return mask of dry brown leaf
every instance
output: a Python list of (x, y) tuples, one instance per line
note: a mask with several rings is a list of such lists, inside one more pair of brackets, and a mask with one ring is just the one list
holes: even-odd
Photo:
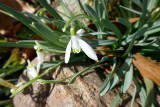
[(136, 68), (137, 68), (143, 77), (151, 79), (154, 83), (155, 82), (159, 87), (160, 85), (160, 62), (156, 62), (150, 59), (143, 56), (139, 53), (136, 53), (134, 56), (133, 64), (134, 64)]
[[(0, 18), (1, 22), (0, 27), (0, 34), (5, 35), (13, 36), (14, 35), (13, 33), (15, 32), (11, 32), (14, 30), (15, 31), (14, 29), (15, 25), (15, 20), (12, 18), (8, 16), (1, 13), (0, 14)], [(12, 8), (13, 8), (18, 11), (20, 12), (21, 11), (26, 11), (32, 13), (36, 10), (26, 2), (25, 2), (22, 0), (0, 0), (0, 2), (1, 2)]]
[(140, 18), (138, 17), (134, 17), (136, 18), (129, 18), (129, 20), (127, 20), (131, 23), (133, 23), (137, 22)]
[[(10, 29), (14, 22), (14, 19), (8, 16), (1, 13), (0, 14), (0, 18), (1, 22), (0, 27), (0, 34), (4, 35), (4, 34), (8, 33), (7, 34), (11, 32), (7, 29)], [(21, 11), (22, 9), (20, 5), (19, 5), (17, 1), (13, 0), (0, 0), (0, 2), (1, 2), (13, 8), (18, 11)]]

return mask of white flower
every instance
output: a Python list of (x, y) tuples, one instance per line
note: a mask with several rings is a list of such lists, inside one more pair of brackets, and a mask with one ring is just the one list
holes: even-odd
[(39, 46), (35, 45), (34, 47), (35, 51), (36, 49), (37, 59), (39, 63), (43, 63), (44, 61), (44, 57), (45, 55), (43, 51)]
[(35, 78), (38, 74), (37, 70), (35, 69), (34, 65), (31, 64), (30, 60), (27, 60), (28, 64), (27, 69), (27, 73), (33, 78)]
[[(75, 33), (73, 33), (74, 31), (73, 32), (71, 31), (71, 35), (72, 33), (71, 38), (71, 39), (68, 44), (66, 48), (65, 59), (65, 63), (68, 63), (70, 58), (71, 48), (73, 52), (74, 53), (79, 53), (81, 50), (82, 49), (85, 54), (90, 58), (94, 60), (98, 60), (98, 58), (95, 51), (94, 50), (91, 46), (79, 37), (79, 35), (83, 34), (85, 31), (83, 29), (79, 29), (76, 33), (76, 35), (72, 35)], [(73, 30), (75, 29), (73, 28), (70, 29)]]
[(37, 59), (39, 63), (43, 63), (44, 61), (44, 56), (45, 56), (44, 52), (36, 50), (38, 51), (36, 51), (37, 57)]
[[(35, 45), (34, 48), (36, 51), (38, 63), (36, 67), (38, 73), (40, 70), (41, 65), (44, 61), (45, 53), (43, 51), (38, 45)], [(39, 43), (37, 42), (36, 42), (37, 44)]]

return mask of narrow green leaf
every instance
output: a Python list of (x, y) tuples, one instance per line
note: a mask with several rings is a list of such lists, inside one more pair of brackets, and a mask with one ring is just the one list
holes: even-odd
[[(110, 74), (106, 79), (101, 86), (99, 91), (100, 95), (101, 96), (102, 96), (109, 90), (110, 86), (110, 85), (112, 81), (111, 80), (113, 77), (115, 73), (120, 65), (120, 62), (117, 63), (115, 59), (115, 62), (114, 62), (112, 70)], [(111, 82), (110, 82), (110, 81), (111, 81)]]
[(107, 92), (111, 90), (123, 76), (129, 69), (132, 61), (132, 57), (131, 59), (130, 57), (126, 59), (124, 63), (120, 68), (121, 69), (118, 69), (121, 63), (119, 63), (115, 66), (113, 66), (113, 70), (106, 80), (104, 82), (101, 87), (99, 92), (101, 96), (105, 94)]
[(0, 106), (2, 107), (6, 107), (6, 105), (11, 104), (13, 103), (13, 99), (10, 99), (6, 100), (1, 100), (0, 102)]
[(129, 107), (133, 107), (133, 103), (134, 103), (137, 91), (137, 87), (135, 86), (134, 85), (134, 89), (131, 102), (131, 106)]
[(95, 12), (98, 13), (99, 7), (99, 0), (94, 0), (94, 4)]
[(126, 19), (130, 18), (129, 17), (126, 11), (126, 10), (121, 7), (120, 6), (119, 4), (118, 8), (120, 12), (121, 16), (122, 17)]
[(140, 82), (136, 79), (138, 78), (137, 73), (133, 78), (134, 83), (136, 86), (137, 87), (139, 96), (142, 103), (141, 102), (142, 107), (144, 107), (146, 98), (146, 93), (143, 85), (139, 83)]
[(141, 1), (142, 0), (133, 0), (131, 1), (135, 3), (135, 4), (141, 8), (142, 8), (142, 4), (143, 5)]
[(131, 65), (132, 61), (132, 59), (133, 58), (130, 57), (126, 58), (126, 59), (124, 63), (120, 68), (114, 75), (111, 81), (112, 81), (112, 85), (111, 83), (110, 88), (108, 91), (110, 91), (118, 82), (124, 75), (129, 69)]
[(51, 84), (54, 84), (61, 83), (69, 79), (70, 78), (72, 77), (67, 77), (62, 79), (56, 80), (50, 80), (38, 79), (37, 81), (42, 83), (45, 84), (49, 84), (47, 83)]
[(145, 35), (148, 35), (160, 32), (160, 25), (159, 27), (147, 30), (145, 33)]
[[(122, 3), (123, 1), (123, 6), (126, 7), (130, 9), (132, 8), (132, 1), (130, 0), (123, 0)], [(132, 15), (130, 11), (126, 11), (128, 18), (132, 17)]]
[(65, 48), (59, 47), (59, 46), (47, 43), (46, 44), (42, 43), (39, 43), (40, 46), (44, 51), (53, 52), (56, 54), (61, 53), (65, 53)]
[(138, 15), (141, 15), (142, 13), (138, 11), (125, 7), (121, 5), (120, 4), (120, 8), (121, 8), (134, 13)]
[(12, 42), (0, 42), (0, 47), (18, 47), (25, 48), (23, 47), (28, 48), (33, 48), (35, 44), (36, 43), (32, 43), (30, 42), (26, 43)]
[(10, 89), (15, 87), (14, 84), (13, 84), (10, 82), (2, 78), (0, 78), (0, 86), (7, 87), (5, 88), (10, 88)]
[(89, 16), (90, 16), (98, 21), (99, 19), (98, 15), (93, 8), (88, 5), (89, 4), (84, 4), (84, 8), (86, 12), (88, 15)]
[(65, 31), (66, 31), (67, 27), (70, 26), (73, 21), (78, 19), (81, 18), (85, 18), (92, 19), (92, 18), (88, 16), (83, 14), (79, 14), (79, 15), (74, 16), (69, 20), (67, 22), (64, 26), (62, 30)]
[(122, 56), (123, 57), (127, 55), (129, 52), (130, 54), (130, 52), (132, 49), (134, 45), (135, 40), (144, 35), (145, 32), (147, 31), (148, 27), (143, 27), (140, 29), (131, 36), (132, 37), (134, 38), (130, 39), (131, 41), (129, 44), (129, 45), (126, 51)]
[(145, 91), (144, 87), (140, 87), (140, 90), (139, 95), (142, 103), (142, 107), (145, 107), (145, 104), (147, 96)]
[[(95, 3), (95, 11), (98, 15), (99, 19), (104, 18), (105, 19), (107, 15), (106, 16), (106, 12), (102, 2), (102, 0), (101, 1), (99, 0), (100, 1), (95, 1), (96, 5)], [(105, 5), (105, 7), (106, 7), (106, 6)]]
[(133, 65), (131, 65), (129, 69), (130, 70), (126, 72), (124, 81), (123, 85), (122, 90), (123, 93), (127, 93), (126, 92), (130, 86), (132, 82), (133, 74)]
[[(66, 4), (67, 3), (63, 0), (60, 0), (59, 3), (63, 10), (66, 16), (67, 15), (69, 17), (73, 17), (74, 16), (71, 11)], [(71, 0), (70, 2), (72, 2)]]
[(10, 75), (15, 72), (24, 68), (24, 66), (22, 65), (20, 66), (19, 64), (18, 66), (14, 66), (10, 68), (0, 69), (0, 78), (4, 78), (6, 76)]
[(139, 27), (138, 25), (139, 28), (143, 26), (144, 25), (146, 21), (149, 17), (147, 17), (148, 10), (147, 9), (147, 0), (143, 0), (143, 5), (142, 12), (139, 22)]
[(147, 9), (150, 13), (155, 7), (156, 9), (157, 4), (158, 6), (158, 1), (160, 0), (148, 0), (147, 7)]
[(63, 33), (56, 31), (51, 30), (49, 27), (39, 23), (32, 23), (32, 25), (38, 32), (36, 33), (39, 33), (39, 36), (40, 34), (42, 38), (46, 40), (46, 39), (51, 42), (57, 45), (62, 47), (66, 47), (66, 44), (63, 43), (59, 41), (60, 35), (63, 34)]
[(116, 35), (112, 32), (94, 32), (92, 33), (86, 33), (78, 35), (80, 36), (89, 36), (102, 35), (107, 35), (105, 36), (112, 35)]
[(147, 94), (147, 98), (145, 102), (145, 107), (151, 107), (152, 103), (153, 105), (154, 97), (154, 84), (150, 79), (146, 78), (144, 78), (144, 82), (146, 87)]
[(119, 102), (122, 98), (123, 94), (121, 93), (119, 93), (119, 95), (118, 93), (116, 97), (110, 106), (111, 107), (117, 107), (117, 106)]
[(126, 29), (130, 29), (131, 28), (131, 24), (127, 19), (123, 18), (117, 18), (117, 21), (121, 23), (122, 24), (128, 28)]
[(43, 69), (41, 70), (46, 69), (54, 66), (58, 63), (62, 61), (56, 60), (52, 62), (45, 62), (43, 63), (41, 69)]
[(102, 4), (104, 8), (105, 13), (105, 17), (103, 17), (108, 19), (108, 15), (107, 6), (106, 7), (107, 3), (106, 5), (106, 0), (101, 0)]
[(104, 27), (105, 27), (110, 30), (114, 32), (118, 38), (119, 41), (121, 41), (122, 37), (122, 35), (118, 27), (108, 20), (106, 19), (101, 19), (102, 24), (103, 22)]
[(73, 78), (72, 76), (68, 84), (74, 83), (73, 82), (74, 80), (83, 73), (89, 70), (94, 69), (101, 66), (100, 62), (96, 63), (90, 66), (85, 68), (84, 70), (80, 71), (74, 75), (73, 74)]
[(35, 21), (39, 23), (40, 23), (45, 24), (43, 23), (42, 23), (41, 18), (38, 16), (37, 16), (34, 14), (27, 12), (23, 12), (22, 14), (31, 18)]
[(118, 43), (114, 40), (99, 40), (95, 41), (97, 40), (94, 40), (90, 41), (90, 45), (93, 47), (102, 46), (114, 45), (112, 44)]

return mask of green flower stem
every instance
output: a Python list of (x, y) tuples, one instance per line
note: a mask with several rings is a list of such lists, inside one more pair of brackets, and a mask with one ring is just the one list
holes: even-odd
[(52, 84), (64, 82), (66, 80), (72, 77), (73, 76), (70, 76), (59, 80), (50, 80), (38, 79), (37, 81), (45, 84), (50, 83), (54, 83)]
[[(95, 21), (93, 18), (84, 14), (80, 14), (80, 15), (73, 16), (70, 20), (68, 20), (66, 24), (64, 26), (62, 30), (64, 31), (62, 32), (65, 32), (68, 26), (73, 22), (75, 21), (73, 20), (78, 20), (79, 18), (87, 18), (91, 20)], [(82, 20), (83, 19), (81, 19), (81, 20)]]
[(99, 67), (103, 66), (101, 65), (107, 65), (105, 63), (101, 64), (103, 62), (107, 59), (107, 57), (103, 57), (100, 61), (90, 66), (79, 72), (74, 75), (73, 76), (69, 82), (68, 84), (72, 83), (76, 78), (86, 71), (92, 69)]
[(79, 72), (74, 75), (73, 76), (69, 82), (68, 84), (74, 83), (72, 82), (79, 76), (86, 71), (88, 71), (88, 70), (96, 68), (101, 66), (102, 64), (101, 65), (99, 61), (98, 63), (96, 63), (90, 66)]
[(16, 95), (18, 93), (31, 84), (36, 81), (43, 76), (48, 73), (52, 70), (54, 69), (63, 63), (65, 61), (62, 61), (58, 63), (54, 66), (49, 68), (39, 75), (31, 80), (20, 87), (14, 90), (11, 96), (10, 95), (11, 98), (15, 96), (13, 95)]

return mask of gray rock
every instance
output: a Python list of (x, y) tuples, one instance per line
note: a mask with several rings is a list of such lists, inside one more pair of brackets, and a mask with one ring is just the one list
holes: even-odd
[[(110, 105), (119, 91), (119, 87), (115, 88), (104, 96), (99, 96), (98, 92), (100, 87), (102, 84), (102, 77), (99, 75), (104, 71), (100, 69), (94, 69), (96, 70), (91, 70), (76, 79), (73, 83), (69, 85), (65, 82), (57, 84), (42, 84), (38, 82), (34, 82), (31, 86), (27, 87), (24, 91), (19, 93), (15, 96), (13, 100), (14, 104), (14, 107), (110, 107)], [(75, 63), (65, 65), (67, 64), (62, 65), (55, 70), (55, 71), (51, 72), (42, 78), (47, 79), (49, 80), (52, 79), (61, 79), (65, 77), (68, 77), (72, 75), (76, 72), (80, 71), (91, 65), (92, 64), (86, 61)], [(123, 99), (125, 100), (123, 102), (122, 99), (119, 103), (119, 106), (127, 106), (131, 100), (131, 96), (130, 94), (126, 94)], [(25, 82), (29, 80), (29, 78), (26, 73), (26, 71), (24, 71), (19, 80)], [(131, 87), (129, 93), (133, 92), (133, 87)], [(136, 102), (134, 107), (139, 107), (138, 102), (137, 104)], [(36, 59), (32, 61), (36, 66)], [(50, 57), (48, 57), (47, 60), (50, 60)], [(139, 102), (139, 101), (140, 100), (136, 101)]]

